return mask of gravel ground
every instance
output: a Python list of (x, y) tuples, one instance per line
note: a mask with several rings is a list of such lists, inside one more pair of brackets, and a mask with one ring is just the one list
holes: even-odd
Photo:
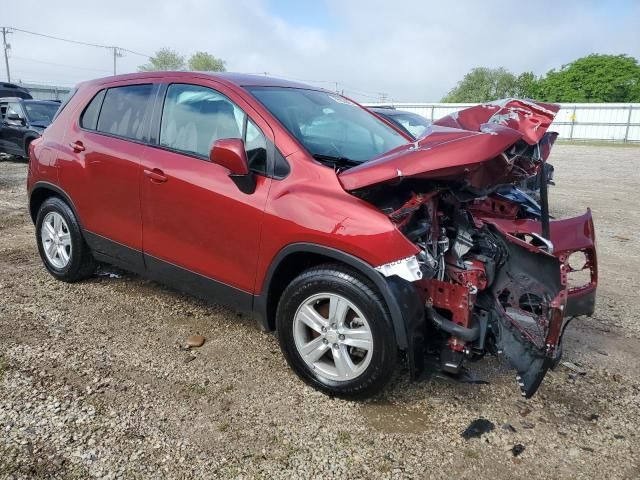
[[(0, 158), (0, 478), (249, 478), (338, 477), (361, 478), (639, 478), (640, 336), (638, 288), (640, 268), (639, 241), (635, 231), (640, 223), (640, 148), (558, 145), (552, 156), (558, 185), (550, 190), (555, 215), (577, 214), (587, 205), (593, 209), (598, 234), (600, 282), (596, 315), (575, 321), (566, 336), (565, 357), (588, 371), (580, 377), (563, 366), (549, 374), (535, 398), (522, 401), (511, 370), (492, 357), (470, 366), (488, 385), (453, 384), (438, 378), (410, 385), (400, 373), (376, 399), (360, 403), (331, 399), (304, 385), (287, 367), (273, 335), (261, 333), (253, 321), (227, 309), (195, 300), (133, 275), (99, 276), (73, 286), (55, 281), (42, 266), (36, 250), (33, 227), (26, 210), (25, 163)], [(472, 421), (481, 417), (495, 424), (494, 431), (466, 440), (460, 434)], [(179, 346), (192, 333), (208, 338), (202, 348), (186, 351)], [(516, 457), (510, 450), (519, 443), (525, 450)]]

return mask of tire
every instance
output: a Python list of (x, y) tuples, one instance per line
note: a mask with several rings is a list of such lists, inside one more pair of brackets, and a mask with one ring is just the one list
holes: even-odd
[[(79, 224), (71, 208), (61, 199), (57, 197), (51, 197), (44, 201), (39, 210), (36, 220), (36, 237), (39, 253), (46, 268), (56, 279), (67, 282), (74, 282), (88, 278), (95, 272), (96, 263), (82, 235)], [(60, 226), (59, 233), (53, 232), (50, 227), (54, 225)]]
[[(280, 346), (290, 366), (303, 381), (317, 389), (333, 396), (352, 399), (367, 398), (381, 391), (390, 379), (396, 367), (398, 351), (394, 332), (389, 314), (381, 297), (374, 287), (360, 275), (348, 268), (341, 265), (328, 264), (308, 269), (293, 280), (284, 291), (279, 302), (276, 315), (276, 325)], [(371, 349), (354, 347), (356, 345), (367, 345)], [(305, 360), (302, 352), (309, 352)], [(331, 309), (338, 313), (332, 316)]]

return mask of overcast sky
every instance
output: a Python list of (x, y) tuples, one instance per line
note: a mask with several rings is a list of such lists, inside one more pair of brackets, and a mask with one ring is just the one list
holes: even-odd
[[(381, 92), (396, 101), (437, 101), (470, 69), (477, 66), (504, 67), (516, 73), (529, 70), (539, 75), (589, 53), (625, 53), (640, 58), (640, 1), (630, 0), (608, 1), (540, 0), (524, 2), (519, 1), (331, 0), (306, 1), (284, 0), (160, 0), (148, 1), (114, 0), (95, 2), (84, 0), (59, 0), (55, 2), (35, 2), (0, 0), (0, 26), (9, 26), (97, 44), (115, 45), (148, 55), (165, 46), (187, 55), (204, 49), (227, 61), (227, 70), (251, 73), (267, 72), (271, 75), (303, 80), (315, 85), (343, 89), (345, 94), (362, 101), (376, 99)], [(112, 56), (109, 50), (71, 44), (15, 32), (9, 36), (12, 80), (67, 85), (91, 78), (109, 75), (112, 71)], [(127, 53), (118, 63), (118, 73), (131, 72), (146, 61), (145, 57)]]

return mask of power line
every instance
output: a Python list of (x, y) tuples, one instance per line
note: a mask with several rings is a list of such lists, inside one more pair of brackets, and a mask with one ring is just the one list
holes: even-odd
[[(117, 58), (122, 57), (124, 52), (148, 58), (153, 58), (150, 55), (125, 48), (75, 40), (13, 27), (1, 27), (3, 35), (5, 62), (8, 80), (10, 78), (8, 56), (8, 52), (10, 45), (6, 43), (6, 35), (14, 31), (59, 41), (98, 48), (107, 49), (112, 51), (113, 61), (113, 74), (117, 74)], [(301, 79), (284, 75), (277, 75), (283, 78), (295, 81), (310, 83), (330, 85), (334, 87), (336, 92), (347, 91), (362, 97), (371, 98), (384, 101), (388, 98), (388, 94), (383, 92), (376, 92), (357, 89), (338, 81), (330, 80), (321, 80)], [(20, 57), (12, 57), (19, 59), (41, 63), (104, 72), (108, 70), (100, 70), (87, 67), (83, 67), (59, 64)], [(259, 75), (267, 75), (267, 72), (260, 72)]]
[[(330, 80), (320, 80), (302, 79), (285, 75), (277, 75), (278, 77), (289, 80), (307, 83), (324, 84), (329, 84), (334, 86), (336, 92), (343, 91), (348, 91), (364, 97), (373, 98), (377, 100), (385, 99), (386, 101), (389, 97), (388, 94), (384, 92), (378, 92), (362, 90), (357, 89), (338, 81)], [(260, 75), (266, 74), (268, 72), (261, 72)], [(338, 86), (344, 87), (341, 90)]]
[(16, 59), (26, 61), (44, 64), (63, 67), (70, 68), (78, 69), (95, 71), (105, 73), (109, 73), (109, 70), (91, 68), (89, 67), (84, 67), (73, 65), (56, 63), (52, 62), (44, 61), (23, 57), (12, 55), (11, 59)]
[(7, 28), (16, 31), (28, 34), (42, 37), (62, 41), (77, 44), (99, 48), (113, 48), (108, 46), (86, 42), (68, 39), (51, 35), (21, 29), (13, 27), (5, 27)]
[(116, 46), (111, 46), (71, 39), (43, 33), (12, 27), (2, 27), (5, 58), (5, 63), (7, 71), (7, 76), (10, 81), (8, 54), (8, 50), (10, 47), (6, 42), (6, 33), (19, 32), (26, 34), (69, 43), (103, 49), (111, 50), (113, 58), (113, 74), (117, 74), (117, 58), (122, 57), (124, 52), (140, 56), (147, 58), (151, 58), (151, 56), (140, 52)]
[(116, 46), (112, 46), (93, 43), (70, 39), (42, 33), (21, 29), (14, 27), (2, 27), (10, 30), (28, 34), (33, 35), (65, 42), (88, 46), (99, 48), (112, 49), (116, 48), (116, 49), (144, 57), (151, 58), (151, 56), (146, 54)]

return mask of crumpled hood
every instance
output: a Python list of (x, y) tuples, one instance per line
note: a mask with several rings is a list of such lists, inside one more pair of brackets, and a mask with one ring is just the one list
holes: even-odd
[(438, 120), (434, 121), (434, 125), (438, 125), (474, 131), (481, 131), (485, 128), (490, 132), (493, 125), (503, 125), (519, 132), (525, 142), (531, 145), (538, 143), (546, 132), (560, 108), (560, 105), (516, 99), (505, 99), (468, 108), (451, 114)]
[(559, 109), (559, 105), (509, 99), (467, 108), (434, 122), (427, 134), (416, 142), (403, 145), (367, 162), (342, 172), (337, 176), (347, 192), (407, 177), (465, 182), (472, 187), (481, 188), (512, 182), (535, 173), (536, 169), (548, 156), (556, 134), (547, 134), (547, 130)]

